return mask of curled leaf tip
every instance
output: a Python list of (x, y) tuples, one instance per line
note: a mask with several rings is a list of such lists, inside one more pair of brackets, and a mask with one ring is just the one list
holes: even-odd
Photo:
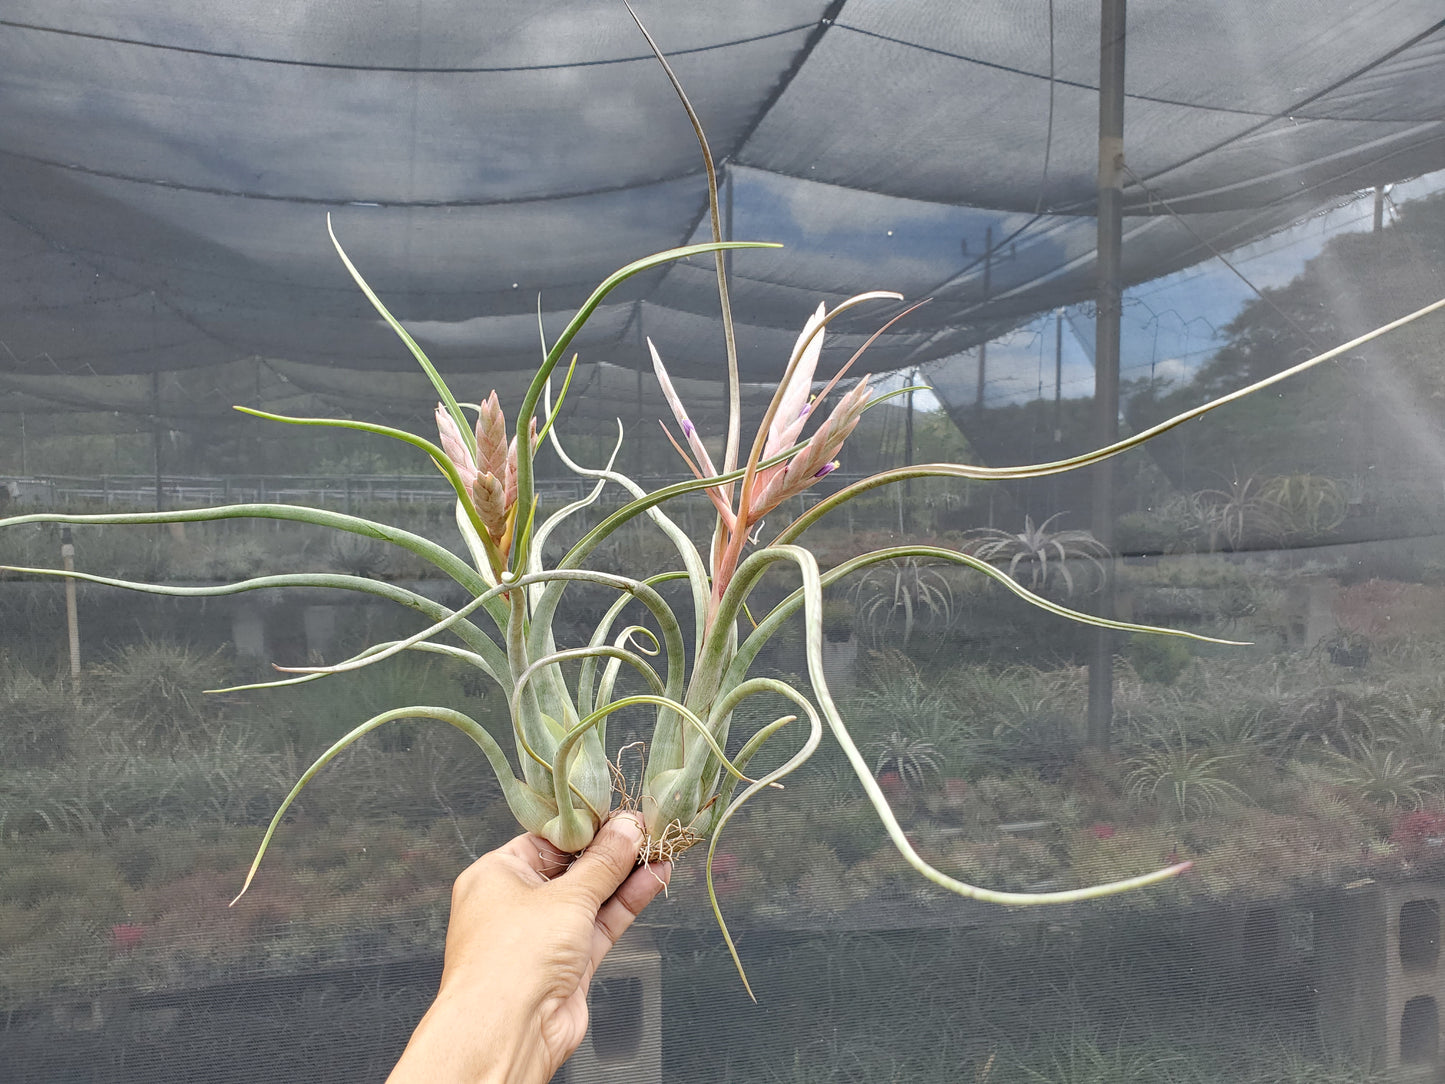
[(246, 894), (254, 878), (257, 867), (253, 864), (245, 879), (242, 888), (235, 898), (230, 901), (227, 908), (234, 907), (239, 900)]

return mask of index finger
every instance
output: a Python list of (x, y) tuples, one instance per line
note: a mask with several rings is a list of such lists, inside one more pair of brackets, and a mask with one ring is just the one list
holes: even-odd
[(561, 851), (549, 841), (532, 833), (527, 833), (516, 837), (498, 850), (523, 864), (543, 882), (552, 880), (568, 869), (576, 856)]

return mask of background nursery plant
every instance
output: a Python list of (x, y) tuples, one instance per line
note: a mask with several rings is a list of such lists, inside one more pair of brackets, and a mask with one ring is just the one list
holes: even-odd
[[(246, 881), (248, 886), (287, 807), (321, 768), (360, 738), (392, 721), (430, 717), (466, 733), (485, 755), (518, 822), (569, 853), (582, 849), (618, 806), (636, 808), (646, 824), (648, 860), (669, 858), (707, 840), (709, 895), (718, 913), (710, 876), (718, 835), (744, 803), (806, 762), (829, 729), (907, 864), (933, 883), (959, 895), (1010, 905), (1082, 900), (1161, 881), (1186, 869), (1188, 862), (1101, 885), (1038, 893), (995, 891), (950, 877), (924, 860), (906, 837), (829, 691), (822, 661), (824, 591), (852, 574), (896, 561), (953, 563), (974, 569), (1031, 603), (1061, 617), (1118, 630), (1209, 638), (1085, 615), (1032, 592), (1014, 579), (1020, 557), (1001, 570), (979, 556), (926, 545), (889, 546), (824, 570), (799, 539), (821, 517), (873, 488), (914, 478), (1018, 479), (1050, 475), (1099, 462), (1193, 418), (1336, 356), (1441, 306), (1437, 304), (1103, 449), (1046, 464), (1000, 468), (936, 464), (884, 471), (824, 499), (761, 545), (762, 521), (837, 467), (837, 454), (875, 397), (865, 376), (822, 410), (856, 356), (814, 395), (814, 381), (827, 325), (840, 314), (866, 303), (902, 300), (887, 292), (863, 293), (808, 317), (755, 436), (743, 445), (739, 379), (722, 252), (775, 245), (722, 241), (711, 153), (689, 105), (707, 168), (714, 242), (672, 249), (629, 263), (607, 278), (551, 343), (522, 400), (510, 413), (493, 393), (476, 405), (463, 403), (357, 270), (332, 232), (336, 251), (362, 291), (408, 348), (436, 388), (438, 442), (374, 423), (246, 412), (287, 424), (352, 429), (401, 441), (428, 455), (456, 490), (456, 521), (469, 561), (434, 540), (363, 517), (307, 507), (253, 504), (170, 512), (90, 516), (46, 514), (0, 520), (2, 527), (44, 520), (74, 523), (169, 523), (250, 517), (297, 521), (392, 545), (432, 564), (471, 594), (471, 601), (454, 610), (402, 586), (348, 573), (261, 575), (218, 587), (163, 586), (79, 573), (58, 573), (102, 584), (175, 596), (231, 594), (270, 587), (323, 587), (367, 593), (412, 609), (432, 623), (415, 635), (378, 644), (336, 666), (284, 668), (296, 675), (265, 686), (298, 685), (357, 670), (409, 650), (451, 656), (477, 669), (507, 702), (517, 764), (475, 719), (446, 705), (415, 705), (374, 714), (332, 745), (302, 774), (273, 817)], [(673, 387), (659, 350), (648, 343), (656, 376), (679, 429), (673, 444), (696, 478), (648, 492), (608, 463), (587, 467), (570, 456), (555, 425), (569, 388), (566, 379), (554, 404), (551, 379), (585, 323), (608, 294), (631, 276), (669, 261), (713, 253), (728, 355), (728, 437), (717, 464)], [(588, 560), (620, 528), (645, 518), (665, 537), (675, 556), (675, 568), (640, 577), (589, 569)], [(533, 460), (545, 440), (569, 469), (595, 482), (586, 496), (538, 522)], [(616, 599), (582, 644), (560, 645), (553, 630), (568, 586), (582, 582), (615, 592)], [(753, 674), (753, 665), (767, 640), (800, 615), (806, 634), (807, 686)], [(610, 716), (649, 714), (640, 778), (626, 781), (607, 753)], [(633, 499), (580, 535), (554, 564), (543, 563), (548, 540), (569, 526), (612, 484)], [(663, 510), (668, 501), (701, 492), (717, 513), (712, 534), (699, 545)], [(751, 613), (748, 604), (765, 573), (778, 564), (795, 568), (803, 584), (766, 612)], [(801, 716), (807, 736), (778, 766), (754, 779), (745, 774), (756, 755)], [(757, 696), (779, 698), (788, 712), (740, 741), (732, 726), (739, 706)], [(680, 617), (658, 588), (675, 579), (685, 583), (693, 613)], [(624, 679), (624, 666), (638, 676), (640, 692)]]

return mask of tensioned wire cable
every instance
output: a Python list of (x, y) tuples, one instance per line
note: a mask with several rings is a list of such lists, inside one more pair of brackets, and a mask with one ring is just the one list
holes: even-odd
[[(476, 66), (396, 66), (305, 60), (206, 49), (0, 19), (0, 27), (85, 39), (99, 42), (245, 62), (317, 69), (405, 74), (480, 74), (557, 70), (614, 65), (654, 60), (651, 53), (609, 58), (530, 65)], [(810, 22), (763, 33), (705, 45), (669, 50), (672, 56), (690, 55), (712, 52), (792, 34), (809, 29), (815, 25)]]

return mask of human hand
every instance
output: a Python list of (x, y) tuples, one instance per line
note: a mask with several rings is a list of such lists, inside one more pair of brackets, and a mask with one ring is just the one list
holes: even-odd
[(626, 813), (609, 821), (574, 862), (539, 837), (525, 834), (476, 860), (455, 882), (439, 994), (415, 1031), (388, 1083), (545, 1084), (582, 1041), (588, 1022), (587, 995), (590, 980), (606, 953), (668, 881), (671, 863), (636, 866), (643, 835), (635, 816)]

